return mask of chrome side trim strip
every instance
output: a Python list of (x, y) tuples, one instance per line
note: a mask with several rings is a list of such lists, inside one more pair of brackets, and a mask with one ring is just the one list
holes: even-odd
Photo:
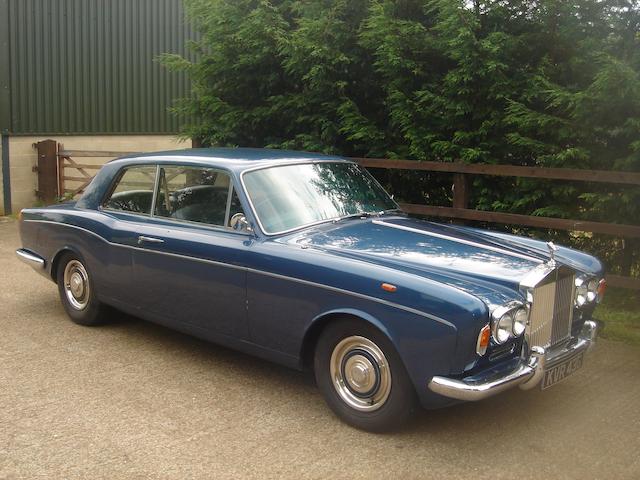
[(372, 220), (372, 223), (382, 226), (388, 227), (434, 237), (487, 250), (502, 254), (527, 260), (538, 263), (542, 263), (544, 261), (530, 256), (488, 245), (481, 244), (473, 241), (466, 240), (451, 236), (422, 230), (410, 227), (389, 223), (382, 220)]
[(45, 220), (24, 220), (25, 222), (44, 223), (69, 227), (84, 231), (98, 238), (104, 242), (112, 246), (145, 252), (185, 259), (201, 263), (209, 264), (253, 273), (312, 286), (338, 293), (349, 295), (354, 297), (368, 300), (417, 315), (424, 317), (450, 327), (457, 331), (457, 327), (452, 323), (437, 316), (426, 313), (413, 308), (394, 303), (383, 299), (323, 284), (288, 276), (237, 265), (168, 252), (164, 252), (110, 242), (100, 235), (82, 227), (65, 223), (56, 222)]
[(388, 306), (409, 312), (410, 313), (425, 317), (453, 328), (457, 330), (456, 326), (450, 322), (441, 318), (418, 310), (381, 299), (363, 294), (309, 281), (264, 271), (256, 270), (251, 268), (247, 268), (247, 271), (272, 277), (285, 280), (294, 281), (294, 282), (317, 287), (332, 291), (337, 293), (341, 293), (382, 304)]
[[(122, 215), (133, 218), (131, 220), (113, 216), (108, 217), (118, 219), (116, 221), (133, 223), (140, 218), (157, 220), (164, 223), (162, 224), (147, 223), (144, 225), (156, 228), (161, 228), (166, 227), (165, 223), (174, 228), (183, 228), (196, 227), (204, 230), (237, 235), (241, 235), (247, 237), (253, 236), (248, 233), (231, 229), (227, 227), (186, 220), (180, 220), (156, 215), (152, 216), (148, 214), (129, 212), (111, 209), (106, 209), (101, 207), (97, 212), (107, 215)], [(48, 212), (57, 211), (49, 208)], [(61, 211), (61, 213), (68, 213), (68, 211)], [(58, 222), (49, 222), (53, 224)]]
[(36, 269), (44, 269), (45, 264), (45, 260), (39, 256), (26, 250), (22, 249), (18, 249), (16, 252), (17, 257), (23, 262), (32, 267)]

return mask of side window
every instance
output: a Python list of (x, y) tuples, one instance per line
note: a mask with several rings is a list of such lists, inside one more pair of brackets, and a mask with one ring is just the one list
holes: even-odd
[(220, 226), (225, 226), (226, 210), (230, 184), (230, 178), (226, 173), (208, 168), (193, 167), (161, 166), (159, 172), (158, 190), (154, 213), (156, 216)]
[(135, 166), (124, 169), (117, 182), (108, 199), (104, 202), (103, 207), (114, 210), (146, 214), (150, 214), (155, 182), (156, 166)]

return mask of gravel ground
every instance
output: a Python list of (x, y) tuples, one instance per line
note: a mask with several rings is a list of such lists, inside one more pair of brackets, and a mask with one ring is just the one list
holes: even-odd
[(324, 404), (310, 374), (296, 372), (129, 317), (117, 314), (112, 325), (96, 328), (79, 327), (68, 320), (58, 300), (56, 287), (15, 258), (14, 251), (19, 245), (16, 221), (0, 218), (0, 478), (56, 479), (79, 478), (165, 478), (321, 478), (475, 478), (565, 478), (640, 479), (640, 348), (602, 340), (581, 371), (546, 392), (515, 390), (483, 402), (466, 404), (442, 410), (420, 412), (410, 426), (395, 434), (377, 435), (357, 431), (339, 422)]

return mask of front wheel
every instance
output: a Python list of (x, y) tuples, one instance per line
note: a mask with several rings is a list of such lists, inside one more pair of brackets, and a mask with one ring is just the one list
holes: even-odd
[(396, 429), (406, 421), (414, 410), (417, 402), (415, 392), (400, 357), (387, 337), (370, 325), (359, 321), (349, 319), (330, 324), (322, 333), (315, 348), (314, 369), (317, 383), (327, 403), (340, 418), (351, 425), (364, 430), (378, 432)]
[(106, 322), (107, 307), (96, 299), (94, 284), (81, 258), (75, 254), (70, 252), (64, 254), (59, 263), (57, 270), (57, 282), (61, 301), (69, 317), (77, 324), (88, 326), (98, 325)]

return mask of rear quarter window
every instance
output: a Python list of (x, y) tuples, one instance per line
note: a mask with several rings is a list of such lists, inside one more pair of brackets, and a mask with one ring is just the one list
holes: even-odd
[(123, 169), (114, 185), (110, 194), (103, 204), (103, 208), (114, 210), (144, 214), (150, 214), (152, 205), (155, 182), (156, 166), (133, 166)]

